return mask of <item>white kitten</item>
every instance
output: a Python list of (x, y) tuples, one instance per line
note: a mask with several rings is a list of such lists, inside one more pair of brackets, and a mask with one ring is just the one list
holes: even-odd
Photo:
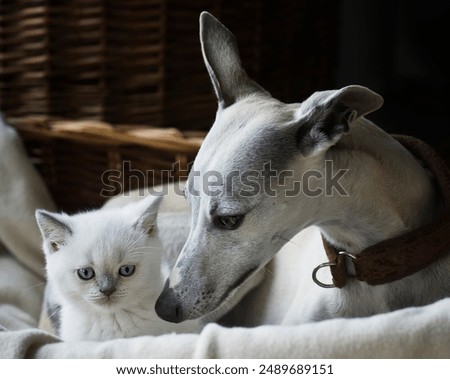
[[(165, 225), (163, 233), (170, 233), (171, 218), (184, 217), (182, 221), (185, 225), (181, 242), (181, 247), (189, 231), (189, 214), (166, 214), (157, 221), (158, 210), (162, 197), (148, 196), (142, 200), (117, 208), (100, 209), (71, 216), (63, 213), (58, 214), (40, 210), (35, 213), (44, 240), (43, 244), (47, 265), (48, 289), (47, 294), (51, 299), (52, 312), (61, 307), (59, 333), (62, 340), (101, 340), (142, 335), (157, 335), (173, 332), (195, 332), (200, 330), (200, 321), (194, 321), (178, 324), (174, 324), (161, 320), (154, 311), (154, 304), (163, 286), (165, 278), (161, 271), (167, 272), (179, 252), (171, 251), (166, 245), (166, 255), (158, 235), (158, 224)], [(175, 244), (177, 250), (180, 244)]]

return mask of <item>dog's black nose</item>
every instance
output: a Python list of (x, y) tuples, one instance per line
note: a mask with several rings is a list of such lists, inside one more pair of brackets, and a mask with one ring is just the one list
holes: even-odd
[(164, 289), (157, 300), (155, 306), (155, 310), (158, 316), (162, 319), (166, 321), (175, 323), (179, 323), (184, 320), (183, 318), (182, 309), (179, 303), (179, 299), (175, 291), (166, 284)]

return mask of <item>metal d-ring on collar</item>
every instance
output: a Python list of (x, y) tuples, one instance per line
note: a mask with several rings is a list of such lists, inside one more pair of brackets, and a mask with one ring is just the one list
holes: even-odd
[[(312, 278), (315, 283), (321, 287), (326, 288), (333, 288), (337, 287), (333, 284), (327, 284), (320, 281), (317, 277), (317, 272), (321, 269), (327, 267), (332, 267), (337, 265), (337, 263), (335, 262), (326, 262), (319, 265), (313, 270), (312, 274)], [(345, 251), (341, 251), (337, 254), (340, 255), (346, 256), (354, 260), (358, 257)]]

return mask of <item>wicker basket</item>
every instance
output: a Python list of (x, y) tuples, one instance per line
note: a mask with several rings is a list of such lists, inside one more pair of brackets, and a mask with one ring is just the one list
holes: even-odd
[(283, 0), (275, 2), (266, 0), (198, 0), (194, 1), (174, 0), (0, 0), (0, 109), (8, 116), (19, 117), (41, 115), (71, 119), (101, 120), (114, 124), (126, 123), (175, 127), (180, 129), (208, 130), (215, 113), (215, 99), (202, 61), (198, 36), (198, 18), (201, 10), (208, 10), (220, 18), (237, 36), (244, 64), (249, 74), (284, 101), (297, 101), (310, 92), (327, 86), (332, 74), (332, 62), (336, 44), (337, 0)]
[[(162, 170), (171, 170), (178, 161), (173, 178), (181, 178), (200, 146), (202, 133), (208, 130), (214, 118), (216, 102), (202, 59), (198, 35), (198, 19), (201, 11), (208, 10), (221, 19), (236, 35), (244, 65), (249, 74), (283, 101), (298, 101), (315, 90), (329, 87), (333, 72), (333, 55), (335, 51), (338, 0), (226, 0), (107, 0), (0, 0), (0, 109), (21, 134), (29, 153), (48, 185), (58, 205), (67, 212), (98, 206), (105, 200), (100, 193), (106, 187), (104, 173), (114, 169), (122, 173), (123, 187), (110, 190), (110, 194), (161, 181)], [(145, 183), (130, 183), (134, 170), (153, 170), (156, 176)], [(128, 171), (123, 162), (132, 164)]]
[(187, 178), (190, 164), (194, 159), (204, 137), (204, 132), (183, 132), (170, 128), (159, 128), (119, 125), (113, 126), (104, 122), (92, 121), (49, 121), (41, 117), (16, 120), (12, 119), (12, 123), (21, 135), (30, 158), (41, 174), (58, 206), (66, 212), (72, 212), (99, 207), (110, 197), (135, 188), (145, 188), (152, 185), (171, 182)]

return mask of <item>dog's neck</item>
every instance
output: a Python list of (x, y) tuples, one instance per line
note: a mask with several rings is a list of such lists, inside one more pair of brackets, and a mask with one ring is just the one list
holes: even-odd
[(381, 241), (397, 236), (426, 224), (436, 216), (437, 206), (439, 200), (430, 175), (410, 153), (391, 137), (366, 119), (360, 119), (351, 128), (350, 133), (343, 138), (318, 161), (319, 168), (327, 160), (333, 162), (333, 172), (340, 170), (347, 170), (339, 183), (349, 196), (341, 196), (335, 191), (332, 196), (326, 193), (314, 200), (314, 224), (320, 227), (325, 238), (335, 246), (350, 253), (357, 254), (364, 249)]

